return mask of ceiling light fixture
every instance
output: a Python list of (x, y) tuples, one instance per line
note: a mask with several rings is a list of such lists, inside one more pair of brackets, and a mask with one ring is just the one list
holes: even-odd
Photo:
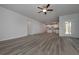
[(46, 7), (45, 9), (44, 7), (43, 12), (47, 12)]

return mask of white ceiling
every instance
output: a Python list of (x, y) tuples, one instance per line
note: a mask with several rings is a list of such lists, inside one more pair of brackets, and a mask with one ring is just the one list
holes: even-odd
[(39, 21), (47, 24), (52, 22), (53, 20), (57, 20), (59, 16), (71, 14), (75, 13), (79, 13), (79, 4), (50, 4), (52, 5), (48, 8), (52, 8), (55, 10), (51, 12), (46, 13), (48, 14), (46, 15), (45, 15), (42, 13), (38, 13), (36, 12), (41, 11), (36, 7), (41, 6), (43, 5), (39, 4), (0, 4), (0, 6), (11, 10), (21, 14), (23, 15), (31, 18)]

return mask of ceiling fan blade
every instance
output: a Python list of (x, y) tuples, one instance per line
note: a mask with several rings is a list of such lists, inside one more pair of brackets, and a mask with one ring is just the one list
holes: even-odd
[(49, 9), (46, 11), (53, 11), (53, 9)]
[(44, 12), (45, 15), (48, 13)]
[(47, 4), (46, 8), (48, 8), (50, 5), (51, 4)]
[(37, 12), (39, 13), (43, 12), (41, 11)]
[(36, 8), (42, 9), (44, 8), (38, 7)]

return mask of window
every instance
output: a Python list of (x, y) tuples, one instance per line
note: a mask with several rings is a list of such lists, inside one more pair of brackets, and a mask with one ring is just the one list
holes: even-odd
[(71, 22), (67, 21), (65, 23), (65, 34), (71, 34)]

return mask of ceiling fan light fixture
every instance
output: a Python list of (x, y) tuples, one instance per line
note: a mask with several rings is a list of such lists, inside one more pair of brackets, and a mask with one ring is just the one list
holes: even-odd
[(41, 7), (37, 7), (37, 8), (42, 10), (37, 13), (39, 13), (43, 12), (46, 16), (48, 10), (49, 11), (53, 11), (53, 9), (49, 9), (50, 5), (51, 4), (46, 4), (48, 5)]
[(47, 10), (45, 9), (43, 9), (43, 12), (47, 12)]

